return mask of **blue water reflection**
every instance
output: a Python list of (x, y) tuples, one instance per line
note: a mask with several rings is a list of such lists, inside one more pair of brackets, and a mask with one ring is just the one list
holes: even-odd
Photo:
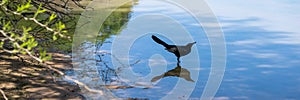
[[(243, 16), (237, 13), (239, 12), (233, 13), (239, 18), (224, 14), (224, 12), (220, 13), (221, 10), (216, 6), (221, 4), (214, 1), (208, 1), (217, 15), (220, 14), (218, 18), (223, 28), (226, 40), (227, 50), (227, 66), (224, 78), (215, 98), (217, 100), (291, 100), (296, 100), (300, 98), (300, 75), (299, 71), (300, 59), (300, 42), (294, 39), (300, 36), (298, 30), (285, 30), (291, 28), (273, 29), (283, 25), (273, 25), (266, 23), (271, 20), (259, 16), (259, 12), (257, 16)], [(200, 70), (198, 79), (192, 79), (197, 81), (189, 84), (197, 84), (189, 98), (200, 98), (207, 81), (210, 70), (211, 60), (211, 52), (209, 42), (204, 31), (200, 28), (195, 20), (189, 14), (174, 6), (155, 1), (140, 0), (132, 9), (131, 18), (128, 23), (138, 16), (150, 14), (160, 14), (167, 15), (176, 20), (187, 29), (197, 43), (197, 50), (193, 52), (198, 52), (200, 61), (201, 61), (200, 66), (194, 66), (190, 63), (188, 64), (184, 62), (180, 65), (193, 73), (193, 71)], [(154, 54), (159, 54), (157, 62), (162, 66), (166, 66), (166, 71), (170, 70), (176, 67), (176, 57), (172, 54), (162, 50), (163, 48), (155, 43), (150, 38), (151, 34), (138, 38), (133, 45), (129, 53), (130, 56), (129, 61), (134, 72), (142, 76), (145, 76), (152, 72), (148, 62), (153, 55)], [(169, 94), (171, 90), (175, 87), (176, 83), (181, 78), (175, 77), (167, 77), (162, 79), (156, 84), (154, 88), (144, 89), (146, 88), (136, 88), (112, 90), (116, 95), (123, 98), (132, 97), (137, 97), (153, 99), (158, 99)], [(287, 12), (283, 13), (275, 13), (279, 16), (299, 16), (299, 13), (291, 12)], [(111, 44), (105, 44), (98, 50), (106, 51), (110, 51)], [(280, 23), (272, 23), (275, 24), (282, 24), (289, 25), (289, 21), (285, 22), (280, 21)], [(288, 8), (293, 8), (295, 4), (283, 3), (289, 6)], [(241, 7), (246, 10), (254, 7), (251, 6)], [(115, 37), (114, 35), (105, 41), (112, 41)], [(183, 99), (185, 95), (178, 95), (177, 99)], [(172, 43), (172, 41), (165, 37), (168, 43)], [(107, 57), (106, 60), (109, 60), (113, 58)], [(300, 3), (296, 1), (292, 3)], [(274, 4), (278, 4), (277, 2), (273, 2)], [(226, 2), (225, 4), (231, 5)], [(281, 9), (285, 11), (287, 9)], [(107, 65), (112, 66), (112, 64)]]
[[(223, 23), (223, 27), (227, 42), (227, 47), (228, 53), (227, 58), (227, 68), (223, 82), (216, 96), (221, 99), (240, 100), (296, 100), (300, 98), (299, 94), (300, 80), (299, 81), (300, 74), (298, 73), (300, 60), (299, 59), (299, 43), (296, 39), (299, 35), (299, 30), (294, 26), (296, 22), (294, 16), (299, 16), (299, 13), (295, 13), (289, 8), (297, 9), (294, 3), (300, 4), (299, 2), (289, 3), (278, 3), (281, 1), (265, 1), (260, 3), (264, 5), (261, 10), (253, 9), (253, 5), (242, 6), (235, 6), (245, 9), (238, 9), (234, 10), (229, 7), (222, 13), (220, 9), (216, 11), (223, 17), (219, 17), (221, 23)], [(238, 13), (242, 10), (249, 13), (252, 17)], [(215, 7), (221, 3), (213, 3)], [(242, 1), (247, 2), (255, 4), (253, 1)], [(232, 10), (233, 13), (224, 14)], [(285, 11), (281, 13), (277, 12), (278, 10)], [(242, 2), (234, 2), (239, 4)], [(265, 22), (269, 20), (269, 24)], [(232, 5), (230, 3), (226, 6)], [(273, 9), (271, 12), (269, 8)], [(263, 13), (269, 13), (267, 15)], [(286, 28), (287, 25), (290, 28)]]
[(293, 43), (285, 44), (289, 42), (287, 41), (284, 43), (277, 43), (282, 39), (287, 37), (281, 36), (276, 36), (279, 34), (295, 34), (295, 33), (280, 31), (268, 31), (261, 27), (253, 27), (255, 26), (246, 27), (246, 25), (240, 25), (249, 22), (255, 22), (259, 23), (259, 20), (253, 20), (253, 18), (249, 18), (249, 20), (238, 20), (234, 21), (220, 20), (223, 22), (233, 24), (231, 25), (236, 27), (225, 27), (225, 34), (227, 42), (227, 51), (228, 49), (227, 58), (227, 67), (225, 76), (221, 86), (216, 96), (238, 100), (282, 100), (287, 99), (294, 100), (298, 99), (300, 96), (298, 95), (299, 91), (300, 83), (299, 79), (300, 75), (297, 71), (300, 62), (299, 58), (299, 54), (297, 50), (299, 50), (300, 46)]

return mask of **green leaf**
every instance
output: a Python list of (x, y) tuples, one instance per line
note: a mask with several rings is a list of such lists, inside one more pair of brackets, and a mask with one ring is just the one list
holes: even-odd
[(42, 61), (51, 60), (52, 59), (52, 55), (49, 55), (44, 57), (43, 56)]
[(39, 56), (40, 54), (39, 58), (43, 61), (47, 60), (51, 60), (52, 59), (52, 55), (48, 54), (47, 56), (46, 50), (43, 50), (40, 46), (39, 48)]
[(60, 26), (60, 29), (64, 29), (65, 27), (64, 23), (63, 25), (62, 23)]
[(40, 55), (42, 56), (46, 56), (46, 52), (47, 51), (43, 50)]
[(52, 13), (50, 17), (49, 16), (49, 21), (51, 21), (57, 17), (57, 15), (53, 13)]
[(34, 17), (35, 19), (38, 15), (38, 14), (46, 12), (47, 10), (42, 8), (42, 4), (40, 4), (39, 7), (34, 15), (33, 19)]
[(38, 13), (43, 13), (47, 11), (46, 9), (40, 9), (39, 8)]
[(15, 49), (11, 52), (15, 53), (20, 51), (16, 49)]
[(18, 38), (22, 41), (25, 42), (25, 41), (29, 36), (28, 32), (24, 32), (22, 37)]
[(22, 55), (23, 54), (27, 54), (28, 53), (24, 51), (20, 51)]
[(24, 32), (28, 32), (32, 30), (32, 28), (30, 27), (27, 28), (23, 26), (24, 27), (22, 27)]
[(25, 42), (21, 44), (20, 47), (22, 48), (28, 45), (28, 42)]
[(2, 48), (4, 44), (5, 43), (1, 41), (0, 44), (0, 48)]
[(61, 31), (64, 33), (65, 33), (69, 32), (66, 30)]
[(9, 31), (11, 29), (10, 22), (8, 22), (4, 25), (3, 30), (8, 30)]
[(41, 55), (43, 50), (42, 47), (39, 46), (38, 48), (39, 52), (40, 56)]
[(27, 28), (23, 26), (22, 29), (23, 27), (23, 32), (27, 34), (28, 32), (32, 30), (32, 28), (30, 27)]
[(16, 33), (11, 32), (10, 35), (10, 37), (14, 38), (15, 34)]
[(31, 7), (31, 3), (30, 5), (31, 1), (32, 0), (29, 0), (24, 6), (25, 9), (27, 9)]
[(58, 30), (59, 31), (63, 30), (65, 27), (65, 26), (62, 22), (58, 22), (57, 24), (56, 22), (56, 27)]
[(33, 38), (34, 40), (33, 36), (31, 36), (28, 32), (32, 30), (32, 28), (30, 26), (29, 28), (23, 27), (23, 36), (19, 39), (24, 42), (26, 41), (24, 40), (27, 40), (29, 38)]
[(29, 0), (25, 5), (21, 5), (17, 7), (17, 12), (22, 12), (26, 10), (31, 7), (31, 0)]
[(37, 42), (35, 41), (33, 37), (29, 40), (28, 44), (27, 49), (30, 50), (35, 47), (37, 46)]
[(16, 48), (17, 48), (17, 44), (16, 46), (17, 43), (13, 43), (13, 47)]
[(19, 39), (20, 37), (17, 33), (15, 36), (16, 39)]
[(53, 35), (53, 39), (54, 41), (58, 39), (57, 38), (56, 35)]
[(38, 45), (38, 42), (34, 41), (35, 42), (31, 45), (35, 47)]
[(20, 12), (24, 10), (25, 9), (21, 6), (23, 5), (19, 6), (17, 6), (17, 12)]

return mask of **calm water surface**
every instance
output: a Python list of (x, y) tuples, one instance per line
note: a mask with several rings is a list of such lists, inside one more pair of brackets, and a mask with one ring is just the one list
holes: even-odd
[[(216, 15), (222, 27), (225, 36), (227, 51), (227, 64), (224, 78), (218, 91), (214, 99), (219, 100), (300, 100), (300, 45), (299, 38), (300, 40), (299, 22), (300, 14), (298, 11), (300, 2), (295, 0), (285, 1), (273, 1), (269, 0), (263, 1), (253, 1), (249, 0), (243, 1), (234, 0), (221, 2), (215, 0), (207, 1), (207, 2)], [(210, 70), (211, 60), (211, 50), (207, 36), (203, 30), (191, 15), (178, 7), (167, 3), (154, 0), (140, 0), (129, 6), (118, 8), (126, 10), (117, 10), (111, 15), (100, 33), (101, 34), (100, 43), (97, 47), (97, 51), (102, 52), (111, 52), (112, 42), (116, 41), (118, 36), (130, 36), (132, 30), (136, 29), (137, 34), (142, 29), (146, 27), (152, 27), (153, 23), (166, 28), (165, 33), (161, 33), (153, 31), (146, 34), (136, 39), (130, 48), (128, 61), (131, 66), (128, 66), (136, 75), (142, 77), (141, 82), (149, 82), (153, 85), (150, 89), (142, 86), (132, 88), (111, 90), (115, 95), (122, 98), (135, 97), (140, 98), (159, 99), (167, 95), (173, 94), (174, 99), (184, 99), (188, 98), (193, 99), (200, 98), (207, 81)], [(162, 46), (154, 42), (150, 37), (154, 34), (171, 44), (184, 44), (195, 41), (198, 43), (192, 49), (192, 53), (181, 58), (180, 66), (190, 73), (190, 76), (193, 81), (189, 81), (181, 77), (165, 77), (155, 82), (150, 82), (154, 76), (158, 76), (177, 67), (176, 58), (174, 55), (164, 50)], [(100, 55), (103, 62), (98, 62), (100, 69), (106, 67), (106, 72), (108, 67), (113, 69), (107, 77), (107, 84), (116, 84), (118, 79), (115, 75), (119, 71), (118, 66), (114, 66), (111, 61), (114, 57), (110, 55)], [(174, 39), (161, 34), (180, 34), (180, 32), (187, 33), (191, 36), (181, 37)], [(151, 20), (143, 20), (142, 25), (136, 27), (136, 23), (142, 15), (160, 15), (158, 17), (153, 16), (146, 18)], [(179, 80), (188, 87), (175, 86)], [(171, 29), (177, 25), (181, 25), (182, 29)], [(178, 92), (171, 92), (175, 87), (180, 88)], [(190, 98), (186, 93), (192, 88)], [(161, 17), (161, 15), (167, 15), (167, 17)], [(104, 75), (98, 76), (104, 78)], [(175, 24), (172, 20), (176, 20)], [(160, 71), (154, 72), (156, 70)]]

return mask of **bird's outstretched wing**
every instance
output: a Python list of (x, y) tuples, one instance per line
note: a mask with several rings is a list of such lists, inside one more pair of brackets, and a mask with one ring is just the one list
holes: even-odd
[(159, 44), (160, 44), (167, 48), (169, 47), (169, 45), (157, 37), (153, 35), (152, 34), (152, 39)]

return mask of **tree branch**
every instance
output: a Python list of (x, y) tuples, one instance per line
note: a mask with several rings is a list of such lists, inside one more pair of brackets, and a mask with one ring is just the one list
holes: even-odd
[(8, 99), (5, 94), (3, 90), (1, 88), (0, 91), (2, 95), (5, 100), (9, 100)]
[[(59, 32), (51, 28), (44, 24), (39, 22), (37, 19), (33, 18), (29, 18), (25, 16), (22, 15), (22, 13), (19, 13), (15, 11), (12, 11), (3, 6), (4, 10), (11, 13), (15, 15), (21, 16), (24, 20), (28, 20), (32, 21), (40, 26), (44, 28), (48, 31), (55, 33), (53, 34), (58, 34), (59, 36), (64, 37), (63, 33), (62, 35), (61, 32)], [(71, 37), (66, 37), (69, 38)]]
[[(21, 47), (18, 43), (15, 43), (15, 46), (19, 49), (26, 52), (30, 57), (39, 62), (42, 66), (47, 68), (61, 75), (62, 76), (63, 76), (67, 79), (72, 81), (88, 90), (89, 91), (95, 93), (99, 93), (101, 95), (105, 94), (102, 92), (104, 91), (92, 89), (88, 87), (88, 86), (81, 82), (77, 80), (70, 78), (72, 77), (66, 76), (65, 75), (62, 71), (61, 71), (44, 62), (43, 61), (43, 60), (33, 55), (29, 50), (22, 48)], [(8, 36), (7, 33), (6, 33), (2, 30), (0, 30), (0, 33), (11, 41), (16, 41), (16, 40)], [(6, 51), (6, 52), (13, 53), (13, 52)]]
[[(40, 56), (35, 55), (35, 54), (32, 50), (22, 47), (20, 42), (20, 38), (16, 38), (11, 36), (10, 37), (11, 33), (15, 33), (14, 30), (16, 28), (10, 29), (4, 29), (1, 27), (5, 27), (0, 25), (0, 36), (1, 41), (8, 40), (13, 43), (14, 47), (14, 50), (7, 50), (1, 46), (0, 49), (2, 49), (6, 52), (13, 54), (17, 54), (17, 56), (19, 52), (23, 52), (25, 53), (33, 59), (38, 62), (41, 66), (49, 69), (55, 72), (69, 80), (72, 81), (85, 89), (90, 92), (97, 93), (101, 95), (104, 95), (104, 92), (102, 90), (98, 90), (90, 88), (90, 87), (83, 83), (77, 80), (65, 75), (65, 73), (52, 66), (46, 62), (43, 61), (40, 57)], [(56, 34), (59, 35), (61, 37), (66, 37), (61, 33), (65, 33), (60, 30), (64, 30), (64, 28), (60, 28), (56, 30), (55, 28), (51, 28), (48, 23), (43, 24), (43, 21), (40, 21), (34, 17), (26, 16), (28, 15), (23, 15), (24, 13), (12, 10), (18, 6), (12, 5), (14, 6), (6, 6), (9, 5), (3, 2), (0, 5), (0, 9), (5, 15), (6, 13), (8, 14), (4, 17), (8, 17), (10, 22), (14, 24), (13, 21), (15, 20), (11, 20), (10, 17), (11, 16), (18, 16), (22, 17), (20, 19), (31, 21), (47, 31), (52, 32), (55, 36)], [(49, 12), (55, 12), (59, 10), (54, 10), (57, 8), (53, 8), (50, 6)], [(4, 98), (7, 100), (7, 98), (3, 91), (0, 88), (0, 91)], [(24, 35), (25, 33), (25, 31), (20, 31), (15, 34), (19, 34)], [(3, 21), (3, 25), (7, 23), (8, 22)], [(24, 61), (27, 62), (32, 62), (30, 61)], [(71, 37), (67, 37), (65, 38), (69, 38)], [(47, 0), (48, 1), (43, 1), (45, 2), (49, 1)], [(38, 14), (37, 11), (36, 14)], [(14, 8), (9, 8), (12, 7)]]

